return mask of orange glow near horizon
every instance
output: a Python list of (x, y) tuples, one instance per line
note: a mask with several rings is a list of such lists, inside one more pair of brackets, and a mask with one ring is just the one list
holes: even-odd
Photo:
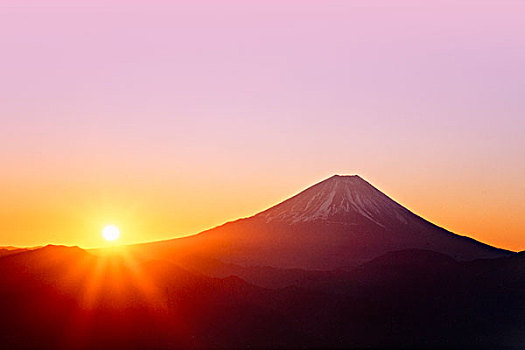
[(193, 234), (261, 211), (334, 174), (358, 174), (395, 200), (435, 224), (492, 245), (513, 250), (525, 250), (525, 120), (524, 116), (525, 28), (523, 1), (464, 1), (401, 1), (397, 6), (388, 1), (238, 1), (94, 1), (8, 1), (0, 13), (0, 42), (2, 49), (0, 123), (0, 246), (77, 245), (86, 249), (108, 245), (100, 236), (101, 228), (111, 222), (124, 233), (116, 243), (125, 244), (167, 239)]
[[(92, 191), (76, 189), (75, 193), (53, 194), (54, 201), (48, 204), (46, 193), (33, 191), (12, 199), (7, 207), (2, 208), (2, 231), (13, 233), (8, 235), (0, 235), (0, 246), (35, 246), (51, 244), (77, 245), (84, 248), (102, 247), (106, 245), (96, 235), (104, 223), (111, 222), (126, 233), (125, 237), (107, 244), (127, 244), (174, 238), (196, 233), (235, 219), (252, 215), (289, 197), (312, 184), (326, 178), (326, 174), (295, 182), (291, 176), (281, 181), (267, 177), (268, 183), (263, 186), (256, 184), (257, 179), (222, 185), (217, 181), (202, 185), (198, 179), (184, 186), (176, 183), (171, 187), (166, 184), (165, 191), (138, 189), (120, 192), (108, 190), (103, 195), (93, 196)], [(519, 251), (525, 249), (522, 237), (523, 218), (521, 214), (525, 209), (519, 194), (502, 189), (501, 184), (466, 182), (455, 183), (450, 179), (431, 179), (430, 184), (416, 178), (409, 184), (396, 178), (382, 177), (377, 180), (361, 175), (367, 180), (398, 202), (428, 220), (456, 233), (469, 236), (495, 246)]]

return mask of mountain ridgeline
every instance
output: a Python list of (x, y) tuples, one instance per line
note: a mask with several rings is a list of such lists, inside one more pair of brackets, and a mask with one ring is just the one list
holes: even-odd
[(391, 251), (406, 249), (423, 249), (444, 253), (458, 260), (470, 260), (508, 256), (511, 252), (495, 248), (466, 237), (454, 234), (431, 223), (411, 212), (358, 176), (342, 176), (336, 175), (310, 187), (289, 199), (254, 216), (225, 224), (194, 236), (139, 246), (144, 253), (150, 248), (154, 255), (172, 256), (176, 254), (188, 254), (199, 255), (242, 266), (269, 266), (279, 268), (296, 268), (314, 270), (328, 270), (353, 267)]

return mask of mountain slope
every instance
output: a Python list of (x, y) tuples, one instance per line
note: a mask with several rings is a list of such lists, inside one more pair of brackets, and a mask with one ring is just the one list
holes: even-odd
[(290, 224), (321, 221), (351, 225), (356, 225), (361, 220), (365, 219), (381, 227), (385, 227), (397, 223), (407, 223), (411, 213), (406, 209), (389, 198), (358, 176), (341, 176), (337, 175), (310, 187), (297, 195), (255, 216), (263, 218), (268, 222), (277, 221)]
[(253, 286), (236, 277), (212, 278), (191, 272), (173, 263), (159, 260), (139, 261), (129, 256), (125, 250), (107, 251), (103, 254), (92, 254), (75, 247), (49, 246), (0, 258), (0, 343), (3, 349), (286, 349), (352, 348), (521, 349), (525, 338), (525, 326), (522, 320), (525, 309), (525, 260), (523, 254), (497, 259), (458, 262), (443, 254), (422, 250), (407, 250), (388, 253), (350, 270), (320, 271), (295, 271), (297, 280), (286, 288), (269, 289)]
[(304, 334), (296, 335), (289, 322), (282, 322), (282, 315), (274, 310), (275, 292), (253, 286), (236, 277), (217, 279), (190, 272), (169, 262), (156, 260), (139, 261), (119, 250), (98, 255), (89, 253), (77, 247), (47, 246), (42, 248), (7, 256), (0, 257), (0, 309), (2, 313), (0, 320), (0, 344), (2, 349), (133, 349), (248, 348), (252, 342), (263, 348), (278, 347), (278, 342), (293, 343), (304, 338)]
[(394, 201), (358, 176), (340, 176), (336, 175), (310, 187), (293, 197), (252, 217), (231, 222), (194, 236), (140, 246), (142, 251), (161, 256), (199, 255), (217, 259), (223, 262), (249, 266), (269, 266), (281, 268), (296, 268), (326, 270), (355, 266), (390, 251), (406, 249), (425, 249), (447, 254), (458, 260), (470, 260), (505, 256), (513, 253), (475, 241), (467, 237), (456, 235), (433, 224), (414, 214)]

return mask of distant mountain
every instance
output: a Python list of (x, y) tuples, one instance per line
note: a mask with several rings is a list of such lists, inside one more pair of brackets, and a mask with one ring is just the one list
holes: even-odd
[(49, 246), (28, 250), (0, 249), (0, 349), (284, 349), (353, 348), (522, 349), (525, 339), (525, 253), (515, 253), (495, 248), (440, 228), (412, 213), (357, 176), (334, 176), (253, 217), (232, 222), (191, 237), (124, 247), (86, 251), (77, 247)]
[[(2, 349), (304, 349), (383, 349), (387, 348), (478, 349), (522, 349), (525, 336), (523, 317), (525, 310), (525, 261), (523, 253), (501, 258), (459, 262), (446, 255), (427, 250), (407, 250), (390, 252), (349, 270), (317, 271), (293, 270), (284, 272), (292, 283), (286, 288), (261, 288), (250, 284), (237, 277), (211, 278), (163, 260), (138, 260), (125, 250), (92, 254), (75, 247), (49, 246), (0, 258), (0, 343)], [(283, 274), (276, 268), (267, 268), (263, 274)], [(186, 258), (186, 265), (205, 262)], [(259, 274), (264, 268), (245, 268)]]
[(3, 246), (1, 247), (0, 248), (0, 257), (14, 254), (25, 251), (30, 250), (35, 248), (20, 248), (9, 246)]
[(279, 268), (297, 268), (315, 270), (327, 270), (352, 267), (391, 251), (407, 249), (424, 249), (446, 254), (460, 261), (508, 256), (514, 253), (495, 248), (467, 237), (454, 234), (423, 219), (402, 206), (358, 176), (342, 176), (336, 175), (310, 187), (291, 198), (252, 217), (231, 222), (193, 236), (162, 242), (140, 245), (141, 252), (166, 257), (192, 254), (217, 259), (223, 262), (246, 266), (269, 266)]
[[(255, 344), (262, 348), (272, 348), (282, 342), (293, 344), (306, 335), (297, 335), (292, 327), (274, 310), (275, 292), (253, 286), (237, 277), (213, 278), (188, 271), (169, 262), (156, 260), (139, 261), (121, 251), (98, 255), (89, 253), (79, 247), (49, 246), (0, 258), (0, 349), (197, 349), (245, 347)], [(280, 337), (266, 337), (269, 333)]]

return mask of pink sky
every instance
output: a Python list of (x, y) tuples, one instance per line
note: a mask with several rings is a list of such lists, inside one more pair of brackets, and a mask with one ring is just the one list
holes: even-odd
[(46, 242), (96, 246), (99, 222), (123, 221), (129, 216), (143, 224), (129, 225), (128, 242), (167, 238), (190, 233), (262, 210), (299, 190), (334, 173), (358, 173), (409, 208), (440, 225), (486, 242), (516, 250), (525, 249), (524, 231), (525, 193), (525, 40), (524, 1), (81, 1), (0, 1), (1, 99), (0, 245), (31, 245)]

